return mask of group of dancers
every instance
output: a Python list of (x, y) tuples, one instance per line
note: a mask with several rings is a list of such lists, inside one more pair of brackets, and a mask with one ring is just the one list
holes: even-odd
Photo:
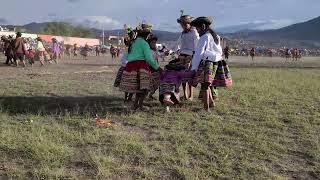
[(3, 36), (1, 37), (1, 41), (3, 41), (4, 45), (4, 52), (6, 57), (6, 61), (5, 64), (10, 66), (14, 65), (18, 67), (21, 65), (26, 68), (26, 59), (29, 64), (33, 66), (34, 65), (36, 60), (39, 60), (41, 66), (45, 66), (45, 60), (46, 60), (50, 63), (56, 62), (55, 63), (57, 64), (60, 56), (61, 50), (61, 48), (57, 40), (54, 37), (52, 40), (51, 52), (49, 53), (42, 40), (40, 37), (37, 37), (37, 42), (36, 46), (34, 50), (31, 48), (27, 48), (26, 41), (22, 36), (22, 32), (17, 32), (16, 34), (16, 38), (10, 37), (12, 36), (7, 37)]
[(217, 94), (217, 88), (222, 87), (228, 87), (232, 85), (232, 80), (228, 65), (223, 58), (223, 52), (221, 44), (221, 39), (211, 27), (212, 23), (212, 19), (208, 17), (202, 17), (194, 18), (188, 15), (182, 15), (177, 20), (183, 30), (179, 39), (179, 44), (178, 57), (170, 62), (162, 69), (159, 65), (156, 46), (157, 38), (152, 33), (152, 26), (145, 23), (140, 25), (134, 29), (126, 29), (125, 43), (128, 48), (128, 52), (124, 54), (121, 60), (121, 66), (118, 72), (114, 85), (125, 93), (125, 101), (131, 101), (135, 94), (135, 99), (133, 105), (133, 110), (143, 109), (144, 110), (149, 108), (143, 106), (145, 98), (149, 95), (150, 99), (157, 89), (159, 89), (159, 101), (166, 106), (166, 110), (170, 111), (170, 107), (181, 103), (179, 91), (181, 84), (183, 88), (184, 100), (193, 100), (193, 88), (200, 84), (201, 88), (199, 96), (203, 103), (204, 110), (207, 111), (216, 106)]

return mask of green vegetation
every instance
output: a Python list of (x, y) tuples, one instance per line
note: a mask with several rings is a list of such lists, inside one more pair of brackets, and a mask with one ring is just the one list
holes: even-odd
[(42, 33), (47, 34), (63, 36), (80, 37), (86, 38), (93, 37), (93, 34), (90, 29), (85, 28), (80, 26), (75, 27), (72, 25), (68, 23), (62, 22), (50, 22), (44, 29)]
[[(166, 114), (164, 109), (156, 101), (147, 103), (152, 106), (151, 111), (131, 113), (122, 101), (122, 94), (111, 87), (115, 73), (79, 74), (70, 73), (66, 75), (59, 73), (50, 74), (28, 73), (21, 75), (19, 80), (13, 76), (0, 79), (1, 92), (0, 105), (0, 177), (9, 177), (15, 179), (215, 179), (219, 178), (234, 179), (313, 179), (320, 178), (320, 82), (320, 70), (316, 68), (311, 69), (297, 68), (246, 68), (238, 67), (232, 69), (234, 85), (231, 89), (221, 89), (218, 106), (211, 115), (201, 111), (201, 106), (198, 101), (190, 102), (174, 109), (175, 113)], [(116, 121), (118, 126), (111, 129), (102, 129), (95, 127), (94, 117), (96, 113)]]

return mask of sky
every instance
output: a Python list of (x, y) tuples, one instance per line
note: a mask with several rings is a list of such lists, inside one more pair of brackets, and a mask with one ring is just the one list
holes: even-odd
[(320, 0), (1, 0), (0, 13), (0, 24), (10, 24), (21, 25), (33, 22), (65, 21), (86, 26), (98, 28), (113, 29), (122, 28), (124, 24), (134, 26), (143, 21), (153, 24), (155, 29), (174, 31), (181, 31), (175, 20), (180, 16), (180, 10), (184, 10), (185, 14), (189, 14), (195, 17), (200, 16), (211, 16), (214, 20), (214, 27), (222, 27), (250, 23), (256, 23), (260, 25), (262, 29), (269, 29), (282, 27), (294, 23), (305, 21), (320, 16)]

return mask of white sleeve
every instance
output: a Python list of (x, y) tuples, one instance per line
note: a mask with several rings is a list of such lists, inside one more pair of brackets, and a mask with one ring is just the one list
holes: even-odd
[(195, 50), (197, 46), (200, 38), (198, 32), (196, 31), (194, 31), (195, 38), (194, 39), (194, 43), (193, 41), (194, 45)]
[(191, 70), (197, 70), (199, 66), (200, 62), (202, 59), (204, 52), (205, 54), (206, 47), (208, 43), (208, 36), (204, 36), (202, 39), (201, 37), (198, 43), (197, 47), (195, 51), (195, 53), (192, 60), (192, 66)]
[(180, 35), (178, 40), (177, 41), (175, 48), (176, 53), (179, 49), (180, 50), (181, 43), (182, 39), (182, 35)]
[(124, 53), (120, 61), (121, 65), (122, 66), (126, 66), (127, 62), (127, 54), (129, 53)]

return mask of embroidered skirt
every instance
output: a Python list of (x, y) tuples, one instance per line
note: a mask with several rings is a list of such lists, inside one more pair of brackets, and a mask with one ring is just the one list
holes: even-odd
[(203, 61), (203, 59), (200, 63), (198, 70), (195, 77), (193, 81), (193, 86), (197, 86), (197, 84), (208, 84), (209, 86), (218, 87), (230, 87), (232, 84), (232, 79), (230, 71), (228, 66), (225, 60), (217, 61), (219, 62)]
[(202, 60), (200, 63), (197, 71), (193, 81), (193, 86), (197, 86), (198, 84), (202, 84), (204, 83), (212, 85), (214, 81), (216, 73), (217, 68), (217, 64), (216, 62), (206, 61)]
[(139, 61), (128, 62), (123, 72), (120, 85), (120, 90), (125, 92), (132, 93), (143, 93), (146, 91), (150, 91), (152, 75), (150, 69), (150, 67), (145, 61), (141, 60), (137, 60)]

